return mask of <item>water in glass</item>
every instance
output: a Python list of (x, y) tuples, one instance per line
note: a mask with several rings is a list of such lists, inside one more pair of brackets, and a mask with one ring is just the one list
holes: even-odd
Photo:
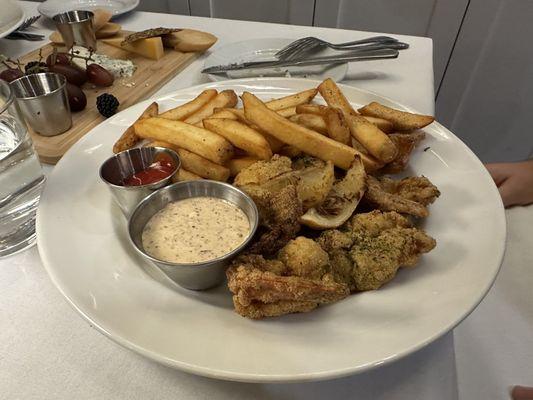
[(40, 164), (35, 152), (28, 132), (9, 86), (5, 81), (0, 80), (0, 257), (6, 256), (32, 245), (35, 241), (35, 215), (44, 179)]

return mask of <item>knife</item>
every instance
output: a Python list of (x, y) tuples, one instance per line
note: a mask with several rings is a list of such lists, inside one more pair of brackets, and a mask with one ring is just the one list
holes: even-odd
[(400, 51), (393, 49), (380, 49), (382, 50), (363, 51), (361, 50), (346, 54), (340, 55), (311, 58), (295, 60), (256, 61), (214, 66), (203, 69), (201, 73), (221, 73), (229, 71), (259, 68), (270, 68), (296, 66), (301, 66), (327, 64), (335, 64), (353, 61), (362, 61), (397, 58)]
[(17, 40), (40, 41), (45, 39), (44, 35), (42, 35), (31, 33), (15, 31), (10, 33), (10, 34), (6, 36), (6, 39)]

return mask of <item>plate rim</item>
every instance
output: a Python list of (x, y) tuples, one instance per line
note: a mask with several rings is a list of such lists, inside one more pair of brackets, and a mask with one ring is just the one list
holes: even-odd
[[(46, 0), (39, 4), (37, 8), (38, 12), (42, 15), (50, 19), (52, 19), (53, 15), (49, 15), (45, 10), (47, 6), (47, 2), (49, 6), (51, 4), (57, 3), (61, 5), (64, 3), (60, 0)], [(112, 18), (129, 12), (135, 9), (139, 6), (140, 2), (140, 0), (132, 0), (132, 4), (126, 7), (119, 11), (117, 10), (113, 12), (113, 14)]]
[(26, 13), (23, 7), (15, 1), (10, 0), (9, 3), (15, 4), (14, 5), (18, 8), (21, 13), (21, 16), (19, 20), (14, 24), (10, 26), (7, 30), (3, 31), (0, 32), (0, 38), (4, 38), (5, 37), (17, 29), (25, 19), (26, 17)]
[[(500, 231), (495, 234), (499, 236), (498, 244), (500, 243), (496, 259), (498, 266), (493, 276), (487, 283), (479, 295), (470, 305), (452, 324), (442, 331), (427, 338), (385, 359), (352, 367), (315, 372), (288, 375), (272, 374), (242, 373), (223, 371), (171, 359), (140, 346), (121, 336), (114, 335), (103, 326), (101, 326), (87, 314), (68, 296), (51, 267), (52, 261), (48, 259), (43, 240), (40, 206), (37, 211), (36, 226), (38, 251), (44, 267), (53, 283), (66, 300), (81, 316), (92, 327), (114, 342), (151, 360), (170, 367), (189, 373), (209, 378), (231, 381), (254, 383), (290, 383), (320, 381), (350, 376), (375, 369), (390, 364), (418, 351), (442, 337), (454, 329), (475, 310), (491, 289), (500, 271), (506, 248), (507, 229), (505, 213), (501, 199), (498, 194), (499, 202), (498, 224), (502, 226)], [(182, 92), (195, 91), (219, 85), (219, 81), (186, 87), (158, 96), (151, 97), (120, 112), (125, 112), (132, 107), (158, 100), (164, 100), (175, 96)], [(223, 81), (230, 85), (237, 85), (241, 82), (260, 81), (301, 81), (315, 86), (322, 81), (300, 78), (248, 78)], [(404, 110), (416, 112), (413, 108), (406, 106), (378, 93), (352, 86), (339, 84), (341, 88), (345, 87), (359, 91), (366, 94), (377, 96)], [(435, 121), (437, 125), (451, 135), (464, 147), (470, 157), (482, 164), (473, 151), (458, 137), (442, 125)], [(102, 121), (69, 149), (65, 155), (72, 152), (85, 141), (92, 131), (106, 121)], [(63, 156), (56, 166), (61, 164), (65, 160)], [(494, 184), (491, 191), (499, 192)], [(483, 169), (485, 175), (490, 177), (487, 170)], [(55, 167), (50, 176), (56, 172)]]

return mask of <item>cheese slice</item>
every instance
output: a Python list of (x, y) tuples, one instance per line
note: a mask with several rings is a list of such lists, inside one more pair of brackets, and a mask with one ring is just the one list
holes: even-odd
[(124, 39), (123, 35), (118, 37), (108, 38), (101, 39), (101, 41), (107, 44), (124, 50), (133, 53), (138, 54), (144, 57), (156, 60), (158, 60), (164, 56), (164, 50), (162, 41), (160, 37), (156, 37), (141, 39), (132, 43), (121, 45), (121, 43)]

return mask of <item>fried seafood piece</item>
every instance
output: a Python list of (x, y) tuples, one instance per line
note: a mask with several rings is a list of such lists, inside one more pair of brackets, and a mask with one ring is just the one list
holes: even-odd
[(440, 191), (424, 176), (418, 177), (409, 177), (398, 181), (390, 178), (384, 177), (379, 178), (368, 176), (367, 182), (368, 187), (364, 197), (365, 201), (374, 207), (382, 211), (394, 211), (419, 217), (427, 217), (429, 212), (426, 206), (430, 204), (440, 195)]
[(374, 237), (378, 235), (383, 231), (397, 227), (406, 228), (411, 228), (412, 224), (409, 219), (396, 212), (381, 212), (377, 210), (372, 211), (372, 212), (357, 214), (351, 217), (343, 227), (343, 232), (354, 240), (358, 240), (361, 236), (367, 236)]
[(264, 303), (255, 301), (247, 305), (243, 305), (236, 301), (234, 295), (234, 301), (235, 311), (242, 316), (251, 319), (261, 319), (267, 317), (272, 317), (295, 313), (300, 313), (309, 312), (317, 308), (317, 303), (313, 301), (280, 301), (273, 303)]
[(259, 161), (244, 169), (236, 176), (234, 184), (251, 196), (258, 208), (263, 232), (259, 234), (259, 240), (250, 246), (250, 252), (258, 254), (273, 255), (299, 232), (301, 218), (305, 210), (316, 205), (322, 205), (327, 198), (335, 180), (333, 164), (311, 157), (302, 157), (293, 163), (289, 158), (277, 155), (268, 161)]
[(356, 291), (357, 287), (355, 279), (354, 267), (354, 263), (351, 257), (349, 250), (341, 249), (333, 249), (328, 252), (330, 263), (330, 273), (334, 281), (347, 286), (350, 292)]
[(352, 237), (354, 244), (350, 251), (350, 256), (354, 264), (353, 274), (356, 290), (370, 290), (377, 289), (392, 279), (400, 267), (414, 267), (422, 254), (431, 251), (436, 245), (436, 241), (422, 230), (412, 227), (408, 219), (395, 212), (383, 213), (379, 211), (374, 211), (369, 213), (354, 215), (346, 227), (348, 235)]
[(421, 254), (426, 253), (433, 249), (436, 244), (435, 240), (419, 229), (413, 227), (410, 221), (405, 217), (395, 212), (381, 212), (376, 210), (372, 212), (354, 215), (340, 230), (331, 230), (323, 232), (317, 240), (321, 247), (328, 253), (330, 261), (330, 274), (337, 283), (345, 284), (352, 291), (360, 291), (377, 289), (392, 279), (400, 267), (412, 267), (417, 263)]
[(349, 252), (353, 245), (353, 239), (346, 233), (336, 229), (331, 229), (322, 232), (320, 236), (316, 240), (323, 250), (327, 252), (330, 260), (329, 267), (329, 271), (335, 282), (346, 285), (351, 292), (356, 290), (354, 275), (354, 265)]
[(344, 284), (337, 282), (329, 271), (329, 256), (316, 242), (311, 239), (300, 237), (291, 241), (280, 251), (279, 259), (270, 260), (258, 255), (249, 254), (238, 257), (227, 270), (228, 286), (233, 295), (233, 300), (236, 312), (243, 316), (256, 319), (264, 317), (276, 316), (296, 312), (305, 312), (310, 311), (322, 304), (326, 304), (341, 300), (349, 294), (349, 288)]
[(409, 133), (393, 133), (388, 135), (398, 149), (398, 153), (395, 159), (383, 167), (380, 171), (380, 173), (387, 174), (393, 174), (401, 172), (407, 167), (411, 154), (414, 149), (425, 137), (425, 134), (422, 130)]
[(235, 177), (234, 184), (250, 195), (258, 209), (261, 227), (256, 240), (249, 248), (250, 253), (270, 255), (274, 254), (290, 240), (294, 238), (300, 229), (299, 219), (303, 213), (302, 204), (298, 197), (296, 184), (299, 178), (293, 174), (292, 163), (289, 158), (275, 155), (268, 161), (259, 161), (244, 169)]
[(321, 247), (323, 249), (328, 252), (338, 249), (349, 249), (353, 246), (353, 241), (351, 237), (347, 234), (336, 229), (329, 230), (323, 231), (317, 240), (317, 242)]
[(322, 279), (315, 280), (296, 276), (282, 276), (269, 271), (263, 271), (249, 264), (238, 264), (229, 268), (227, 272), (228, 282), (228, 286), (234, 295), (234, 300), (238, 301), (241, 305), (248, 305), (254, 301), (265, 303), (274, 303), (278, 301), (312, 301), (317, 304), (325, 304), (335, 302), (349, 295), (346, 287), (335, 282), (331, 277), (327, 275)]
[(423, 176), (419, 177), (408, 177), (398, 181), (384, 177), (381, 178), (381, 182), (387, 191), (394, 193), (408, 200), (414, 201), (423, 205), (426, 206), (433, 203), (440, 195), (440, 191), (426, 177)]
[(235, 178), (234, 185), (240, 187), (248, 185), (262, 185), (275, 178), (292, 171), (292, 163), (290, 158), (275, 154), (269, 161), (259, 161), (242, 170)]
[(335, 180), (333, 163), (320, 160), (309, 156), (303, 157), (291, 164), (291, 160), (285, 156), (274, 155), (270, 161), (259, 161), (244, 169), (236, 176), (234, 184), (244, 190), (256, 200), (266, 196), (272, 192), (277, 192), (289, 185), (296, 186), (298, 196), (305, 210), (322, 204), (328, 195)]
[(327, 272), (329, 260), (328, 253), (323, 250), (321, 246), (311, 239), (304, 237), (298, 237), (287, 244), (279, 253), (279, 259), (286, 265), (289, 275), (304, 277), (311, 279), (321, 279)]
[(260, 217), (264, 230), (259, 237), (249, 248), (250, 253), (270, 255), (274, 254), (290, 240), (294, 238), (300, 230), (300, 225), (299, 220), (303, 213), (302, 205), (298, 198), (296, 187), (293, 185), (289, 185), (277, 192), (263, 191), (260, 197), (250, 194), (260, 211)]

